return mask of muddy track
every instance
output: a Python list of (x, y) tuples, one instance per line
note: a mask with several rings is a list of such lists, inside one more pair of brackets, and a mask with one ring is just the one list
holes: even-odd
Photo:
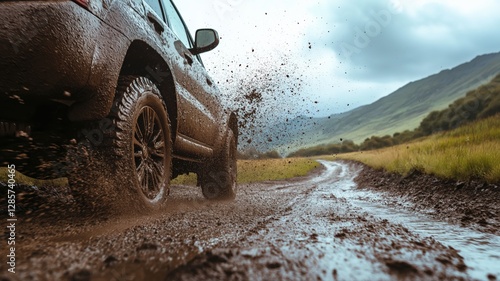
[[(307, 177), (289, 181), (239, 185), (237, 200), (230, 202), (208, 202), (202, 198), (198, 188), (179, 186), (172, 187), (169, 208), (161, 213), (147, 216), (102, 218), (90, 214), (76, 215), (71, 212), (72, 201), (61, 192), (55, 197), (43, 196), (40, 192), (19, 199), (21, 205), (38, 202), (38, 207), (20, 214), (16, 230), (16, 274), (7, 273), (7, 263), (0, 263), (1, 280), (314, 280), (396, 280), (401, 279), (444, 280), (471, 280), (468, 265), (456, 250), (426, 236), (420, 235), (396, 222), (373, 215), (341, 196), (343, 191), (355, 187), (354, 178), (359, 171), (354, 166), (338, 162), (323, 162), (324, 167)], [(1, 256), (6, 256), (3, 246)], [(482, 275), (486, 280), (488, 272)]]
[(357, 166), (360, 172), (355, 181), (359, 187), (387, 193), (392, 198), (398, 199), (393, 201), (413, 202), (410, 207), (411, 211), (425, 212), (437, 219), (459, 225), (473, 228), (479, 231), (500, 235), (500, 184), (487, 183), (480, 180), (459, 181), (448, 179), (443, 179), (430, 175), (415, 170), (404, 176), (394, 173), (388, 173), (382, 170), (376, 170), (355, 162), (349, 162), (352, 166)]

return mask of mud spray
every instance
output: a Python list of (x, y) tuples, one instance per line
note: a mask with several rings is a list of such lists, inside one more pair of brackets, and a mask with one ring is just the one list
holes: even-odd
[[(240, 151), (255, 150), (262, 152), (276, 149), (283, 150), (282, 146), (288, 142), (292, 136), (288, 128), (293, 127), (295, 135), (306, 119), (305, 115), (311, 114), (317, 102), (302, 91), (306, 83), (303, 74), (298, 65), (284, 55), (278, 58), (255, 54), (256, 50), (252, 49), (252, 56), (246, 58), (245, 63), (233, 61), (222, 70), (227, 80), (218, 83), (223, 93), (223, 99), (227, 107), (238, 113), (240, 132)], [(311, 107), (297, 106), (305, 103), (310, 103)]]

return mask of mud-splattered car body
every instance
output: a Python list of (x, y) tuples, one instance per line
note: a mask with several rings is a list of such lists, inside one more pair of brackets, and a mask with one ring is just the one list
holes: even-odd
[[(60, 137), (62, 143), (80, 141), (82, 135), (91, 141), (92, 146), (106, 146), (107, 131), (114, 130), (120, 133), (120, 128), (116, 129), (120, 116), (112, 110), (125, 102), (116, 99), (122, 77), (132, 77), (144, 79), (135, 82), (145, 84), (144, 91), (148, 93), (157, 91), (168, 115), (169, 131), (167, 143), (171, 143), (172, 176), (195, 171), (201, 179), (209, 177), (204, 171), (226, 152), (229, 133), (236, 139), (238, 135), (236, 115), (221, 106), (219, 90), (207, 73), (198, 54), (213, 49), (218, 43), (217, 32), (207, 29), (197, 31), (197, 39), (208, 40), (204, 47), (193, 40), (171, 0), (148, 1), (138, 0), (80, 0), (68, 1), (52, 0), (48, 1), (1, 1), (0, 6), (0, 17), (3, 25), (0, 32), (0, 135), (3, 139), (16, 137), (36, 139), (39, 135), (44, 140), (48, 135)], [(30, 165), (18, 164), (19, 170), (42, 177), (51, 177), (51, 170), (44, 166), (29, 161)], [(0, 162), (4, 165), (20, 158), (9, 159), (13, 150), (3, 142), (2, 158)], [(180, 22), (185, 34), (178, 35)], [(135, 89), (131, 83), (125, 92)], [(30, 151), (27, 158), (36, 158)], [(156, 143), (151, 149), (157, 149), (160, 144)], [(89, 130), (98, 134), (86, 134)]]

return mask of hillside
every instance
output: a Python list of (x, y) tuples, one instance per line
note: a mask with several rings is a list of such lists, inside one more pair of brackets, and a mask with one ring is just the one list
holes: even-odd
[(376, 135), (380, 136), (415, 128), (419, 125), (423, 118), (431, 112), (445, 108), (455, 100), (463, 96), (469, 91), (483, 84), (487, 83), (500, 72), (500, 52), (476, 57), (471, 61), (460, 65), (452, 69), (444, 70), (439, 73), (417, 81), (409, 83), (401, 88), (369, 105), (362, 106), (347, 112), (330, 116), (325, 118), (309, 118), (302, 116), (283, 124), (275, 124), (262, 135), (273, 140), (265, 149), (276, 149), (285, 154), (300, 147), (311, 146), (324, 143), (340, 142), (341, 139), (349, 139), (359, 143), (369, 136)]
[(359, 145), (350, 140), (345, 140), (340, 143), (323, 144), (306, 148), (300, 149), (288, 155), (288, 157), (304, 157), (344, 153), (358, 151), (366, 151), (407, 143), (414, 140), (440, 132), (452, 130), (478, 120), (490, 117), (500, 113), (500, 75), (497, 75), (490, 83), (483, 85), (476, 89), (468, 92), (465, 96), (455, 101), (443, 110), (437, 111), (433, 111), (424, 118), (418, 127), (411, 131), (407, 130), (384, 136), (372, 136), (366, 139)]

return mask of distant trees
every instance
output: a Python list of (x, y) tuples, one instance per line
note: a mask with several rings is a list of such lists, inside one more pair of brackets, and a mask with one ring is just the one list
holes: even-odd
[(444, 110), (431, 112), (421, 123), (419, 128), (417, 128), (424, 136), (443, 131), (454, 129), (468, 123), (478, 119), (482, 119), (496, 114), (500, 112), (500, 75), (492, 80), (489, 84), (482, 86), (475, 90), (468, 92), (466, 96), (457, 100)]
[(341, 153), (345, 153), (357, 151), (359, 150), (359, 146), (355, 144), (352, 140), (345, 140), (342, 143), (341, 147), (340, 145), (340, 151)]
[(309, 148), (301, 149), (290, 154), (289, 157), (302, 157), (343, 153), (361, 150), (369, 150), (378, 149), (408, 142), (409, 141), (443, 131), (451, 130), (476, 120), (486, 118), (500, 113), (500, 74), (489, 83), (467, 93), (466, 96), (457, 100), (451, 104), (446, 109), (429, 113), (421, 122), (418, 128), (412, 131), (406, 130), (401, 133), (396, 133), (392, 136), (388, 135), (381, 137), (377, 136), (373, 136), (364, 140), (359, 146), (350, 140), (346, 140), (341, 143), (333, 144), (321, 145)]
[(282, 156), (276, 150), (265, 152), (264, 153), (259, 151), (254, 147), (250, 147), (242, 151), (238, 151), (237, 158), (242, 160), (261, 159), (275, 159), (282, 158)]
[(360, 145), (360, 149), (363, 150), (368, 150), (377, 149), (385, 147), (394, 145), (394, 143), (393, 138), (389, 135), (388, 135), (381, 137), (373, 136), (370, 138), (365, 139), (365, 141)]
[(340, 143), (323, 145), (319, 145), (314, 147), (309, 148), (301, 149), (288, 155), (288, 157), (307, 157), (319, 155), (337, 154), (342, 153), (354, 152), (359, 150), (359, 146), (355, 144), (352, 140), (344, 140)]
[(398, 133), (394, 133), (393, 138), (394, 145), (395, 145), (408, 142), (409, 141), (417, 138), (422, 136), (421, 133), (413, 131), (407, 130), (406, 130), (401, 133), (397, 132)]
[(275, 150), (271, 151), (269, 151), (259, 155), (258, 158), (259, 159), (275, 159), (282, 158), (282, 156)]
[(500, 112), (500, 90), (497, 89), (496, 95), (495, 95), (488, 101), (488, 105), (478, 114), (478, 119), (482, 119), (495, 115)]

